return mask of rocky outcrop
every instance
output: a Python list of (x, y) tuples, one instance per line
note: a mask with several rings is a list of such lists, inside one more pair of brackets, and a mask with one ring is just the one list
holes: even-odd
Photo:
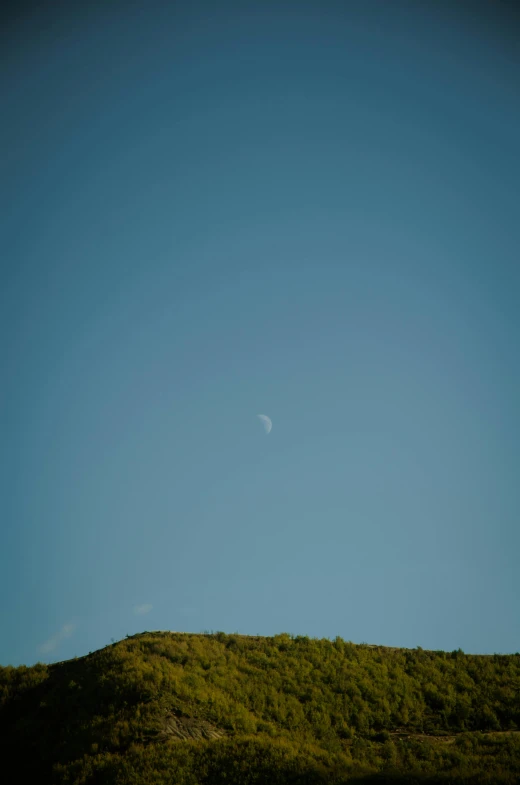
[(169, 712), (165, 718), (162, 727), (159, 732), (158, 737), (164, 740), (169, 739), (188, 740), (192, 739), (203, 740), (219, 739), (225, 735), (225, 731), (219, 729), (207, 721), (190, 717), (181, 716), (173, 712)]

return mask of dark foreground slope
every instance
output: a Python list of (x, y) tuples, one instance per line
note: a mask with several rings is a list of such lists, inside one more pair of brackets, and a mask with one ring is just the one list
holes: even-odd
[(269, 639), (222, 634), (143, 633), (86, 656), (50, 666), (0, 668), (0, 779), (8, 783), (135, 785), (285, 785), (403, 783), (511, 784), (520, 782), (520, 654), (484, 656), (387, 648), (279, 635)]

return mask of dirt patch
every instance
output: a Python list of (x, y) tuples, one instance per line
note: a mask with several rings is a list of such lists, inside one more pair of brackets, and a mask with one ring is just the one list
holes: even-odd
[[(463, 731), (457, 734), (443, 735), (423, 734), (398, 730), (388, 732), (393, 739), (413, 739), (419, 741), (446, 744), (454, 743), (458, 736), (462, 736), (468, 733), (474, 733), (480, 731)], [(480, 732), (483, 736), (488, 737), (504, 736), (512, 734), (516, 735), (520, 734), (520, 730), (510, 730), (506, 731), (502, 731)]]

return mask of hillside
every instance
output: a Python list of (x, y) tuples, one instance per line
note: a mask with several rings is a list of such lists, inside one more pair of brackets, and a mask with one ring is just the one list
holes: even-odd
[(281, 634), (271, 638), (234, 635), (155, 632), (132, 636), (87, 656), (56, 664), (0, 668), (0, 732), (3, 771), (12, 773), (5, 782), (63, 785), (122, 785), (128, 783), (156, 785), (252, 785), (372, 783), (517, 783), (520, 779), (520, 654), (483, 656), (453, 652), (395, 649)]

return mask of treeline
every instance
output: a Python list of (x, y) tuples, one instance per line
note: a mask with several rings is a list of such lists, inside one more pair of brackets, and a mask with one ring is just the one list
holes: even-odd
[[(48, 666), (0, 668), (0, 737), (3, 748), (2, 765), (15, 765), (19, 781), (36, 779), (40, 785), (127, 783), (180, 785), (326, 783), (385, 782), (514, 784), (520, 779), (520, 698), (520, 655), (476, 656), (453, 652), (374, 648), (337, 639), (333, 641), (283, 634), (270, 638), (217, 634), (143, 633), (82, 658)], [(167, 740), (161, 732), (168, 713), (208, 721), (226, 733), (224, 739), (208, 741)]]

